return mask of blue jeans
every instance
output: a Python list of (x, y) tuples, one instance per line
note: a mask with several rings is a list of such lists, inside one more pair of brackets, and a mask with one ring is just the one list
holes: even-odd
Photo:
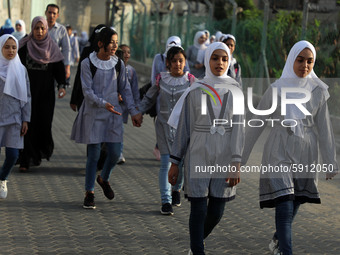
[[(120, 153), (123, 154), (123, 142), (121, 142), (121, 146)], [(124, 123), (122, 126), (122, 136), (124, 133)]]
[(211, 233), (214, 228), (219, 222), (223, 215), (226, 201), (222, 199), (214, 198), (209, 198), (209, 203), (206, 198), (190, 198), (191, 205), (191, 209), (189, 221), (190, 243), (190, 248), (194, 255), (204, 255), (204, 245), (203, 240)]
[(5, 160), (3, 165), (1, 169), (0, 176), (0, 180), (7, 180), (7, 178), (9, 175), (11, 170), (15, 164), (18, 158), (19, 154), (19, 150), (15, 148), (10, 148), (6, 147), (5, 151), (6, 153)]
[[(94, 191), (94, 188), (96, 176), (97, 163), (99, 159), (100, 155), (101, 148), (101, 144), (89, 144), (87, 147), (87, 154), (88, 152), (87, 159), (86, 167), (85, 188), (86, 191)], [(103, 168), (101, 172), (101, 176), (104, 181), (108, 181), (110, 177), (111, 172), (118, 160), (120, 153), (121, 143), (106, 143), (107, 153)]]
[(288, 200), (290, 201), (284, 201), (277, 204), (275, 210), (276, 233), (274, 234), (274, 238), (278, 239), (279, 244), (279, 248), (280, 252), (284, 255), (292, 255), (292, 237), (291, 239), (292, 233), (292, 223), (296, 215), (300, 205), (300, 202), (296, 201)]
[(169, 159), (170, 155), (168, 154), (161, 154), (161, 164), (159, 174), (159, 187), (161, 196), (161, 200), (162, 204), (168, 203), (172, 204), (172, 198), (171, 194), (172, 190), (176, 191), (180, 191), (183, 185), (183, 180), (184, 180), (182, 172), (182, 167), (183, 163), (182, 160), (179, 166), (179, 174), (176, 185), (172, 187), (168, 180), (168, 172), (170, 168), (171, 162), (169, 162)]

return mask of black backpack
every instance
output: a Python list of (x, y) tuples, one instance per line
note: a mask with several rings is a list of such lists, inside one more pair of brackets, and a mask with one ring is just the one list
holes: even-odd
[[(140, 100), (142, 100), (146, 94), (147, 92), (151, 87), (152, 86), (151, 81), (150, 82), (144, 85), (140, 88), (139, 89), (140, 96)], [(156, 103), (154, 103), (154, 104), (150, 109), (145, 112), (145, 114), (151, 115), (149, 116), (155, 118), (157, 115)]]
[[(146, 94), (150, 87), (152, 86), (151, 81), (150, 82), (142, 86), (139, 90), (140, 95), (140, 99), (141, 101)], [(150, 115), (150, 117), (156, 117), (157, 115), (156, 102), (150, 109), (146, 111), (146, 114)], [(162, 61), (164, 62), (164, 57), (162, 53), (160, 53)]]

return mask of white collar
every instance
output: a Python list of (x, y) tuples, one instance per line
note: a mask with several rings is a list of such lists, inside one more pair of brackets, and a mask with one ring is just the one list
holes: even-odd
[(171, 72), (161, 72), (160, 74), (162, 79), (166, 84), (174, 86), (178, 86), (183, 85), (189, 81), (188, 72), (185, 72), (182, 76), (178, 77), (173, 76), (169, 73)]
[(89, 56), (90, 59), (94, 66), (100, 69), (105, 70), (109, 70), (114, 68), (118, 61), (118, 57), (116, 56), (111, 56), (109, 60), (100, 60), (97, 56), (97, 52), (93, 51)]
[(56, 29), (57, 29), (62, 25), (56, 22), (55, 23), (50, 29), (49, 27), (49, 30)]

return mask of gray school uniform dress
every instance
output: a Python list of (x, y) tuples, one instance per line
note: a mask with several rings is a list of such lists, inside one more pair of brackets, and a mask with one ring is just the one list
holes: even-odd
[(199, 49), (193, 45), (192, 45), (190, 46), (189, 46), (186, 52), (187, 58), (189, 65), (190, 71), (195, 77), (200, 78), (205, 74), (205, 68), (203, 67), (199, 69), (197, 69), (193, 66), (198, 63), (197, 58), (199, 51)]
[[(134, 102), (136, 106), (140, 104), (140, 96), (138, 86), (138, 81), (137, 74), (135, 70), (131, 65), (127, 65), (125, 68), (127, 75), (128, 80), (131, 87), (131, 90), (134, 98)], [(122, 109), (123, 124), (124, 123), (126, 124), (128, 121), (128, 117), (129, 113), (127, 108), (124, 102), (121, 102), (120, 105)]]
[(241, 75), (241, 66), (236, 62), (238, 61), (234, 58), (232, 58), (231, 61), (230, 66), (228, 71), (228, 75), (233, 78), (239, 83), (242, 88), (243, 85)]
[(24, 136), (20, 136), (21, 132), (22, 122), (29, 122), (31, 115), (31, 99), (30, 92), (29, 79), (26, 71), (27, 91), (27, 102), (22, 108), (21, 101), (9, 95), (3, 93), (4, 89), (5, 83), (1, 78), (0, 81), (0, 147), (7, 147), (21, 149), (23, 148), (24, 140)]
[[(240, 162), (242, 154), (244, 141), (244, 124), (230, 126), (231, 120), (235, 123), (243, 123), (243, 115), (233, 115), (232, 106), (233, 98), (231, 92), (219, 92), (222, 102), (219, 114), (216, 116), (209, 96), (207, 96), (207, 115), (201, 115), (201, 102), (202, 90), (195, 88), (187, 96), (183, 105), (171, 154), (170, 161), (177, 164), (182, 157), (185, 159), (184, 164), (185, 168), (184, 177), (184, 188), (185, 194), (189, 199), (194, 198), (210, 197), (219, 198), (229, 201), (235, 198), (236, 192), (236, 187), (229, 188), (226, 182), (229, 173), (223, 171), (211, 173), (205, 170), (209, 167), (222, 168), (226, 169), (232, 162)], [(213, 120), (218, 118), (228, 120), (227, 124), (213, 126)]]
[[(153, 85), (148, 91), (145, 97), (142, 101), (139, 108), (144, 114), (157, 100), (157, 117), (155, 125), (156, 129), (156, 135), (158, 147), (161, 154), (170, 154), (172, 145), (176, 131), (176, 130), (168, 125), (167, 122), (172, 111), (178, 100), (184, 92), (190, 85), (191, 82), (189, 76), (191, 75), (187, 72), (181, 77), (175, 77), (171, 76), (169, 72), (161, 72), (160, 76), (155, 80), (159, 80), (159, 85)], [(167, 83), (164, 81), (166, 80), (170, 81)]]
[[(78, 143), (91, 144), (96, 144), (104, 142), (108, 142), (113, 143), (122, 142), (122, 124), (123, 126), (122, 117), (123, 116), (112, 113), (105, 109), (106, 102), (111, 103), (116, 111), (121, 112), (122, 110), (118, 100), (118, 91), (122, 96), (124, 101), (129, 111), (132, 116), (139, 113), (135, 106), (130, 86), (128, 83), (124, 64), (121, 62), (121, 70), (117, 79), (116, 75), (116, 71), (114, 67), (108, 70), (97, 68), (96, 72), (93, 78), (90, 68), (89, 57), (81, 62), (81, 74), (82, 88), (84, 96), (84, 100), (80, 108), (72, 128), (71, 139)], [(93, 54), (92, 57), (97, 58)]]
[[(337, 172), (338, 166), (336, 159), (336, 152), (334, 138), (325, 95), (319, 85), (311, 93), (311, 99), (307, 102), (305, 107), (312, 115), (302, 119), (304, 134), (303, 138), (294, 134), (290, 128), (284, 127), (281, 124), (285, 117), (281, 115), (281, 103), (279, 99), (277, 109), (271, 116), (254, 116), (255, 119), (276, 119), (267, 140), (264, 147), (262, 162), (262, 166), (280, 166), (291, 170), (287, 172), (282, 171), (274, 172), (265, 172), (260, 175), (260, 207), (274, 207), (277, 202), (288, 200), (296, 200), (302, 202), (321, 203), (319, 192), (317, 186), (318, 173), (317, 166), (321, 163)], [(242, 162), (246, 162), (257, 139), (266, 126), (261, 127), (247, 127), (246, 136), (246, 142)], [(257, 109), (270, 109), (272, 102), (272, 86), (265, 93), (258, 106)], [(304, 166), (303, 171), (293, 171), (292, 164), (300, 164), (295, 167)], [(318, 161), (320, 151), (323, 162)]]

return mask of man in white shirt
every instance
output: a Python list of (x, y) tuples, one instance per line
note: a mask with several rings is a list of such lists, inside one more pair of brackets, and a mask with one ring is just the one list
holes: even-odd
[(45, 13), (48, 24), (49, 30), (49, 34), (51, 37), (57, 44), (59, 46), (64, 57), (64, 63), (65, 67), (66, 79), (70, 77), (70, 62), (71, 50), (69, 37), (67, 33), (66, 28), (62, 25), (56, 22), (59, 16), (59, 6), (54, 4), (51, 4), (47, 5)]

